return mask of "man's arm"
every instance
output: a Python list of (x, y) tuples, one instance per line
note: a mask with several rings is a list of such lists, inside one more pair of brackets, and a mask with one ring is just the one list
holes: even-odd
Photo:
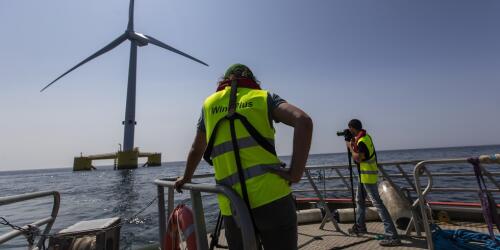
[(362, 142), (359, 143), (357, 151), (355, 150), (353, 144), (356, 142), (352, 141), (350, 142), (346, 142), (347, 147), (348, 147), (350, 152), (351, 152), (352, 157), (355, 161), (360, 162), (364, 161), (366, 159), (367, 149), (366, 145)]
[(312, 119), (302, 110), (288, 103), (282, 103), (272, 111), (273, 118), (277, 121), (281, 122), (294, 128), (293, 149), (289, 172), (277, 171), (272, 171), (275, 173), (293, 183), (299, 182), (304, 172), (310, 148), (311, 144), (313, 127)]
[(176, 188), (178, 192), (181, 192), (180, 188), (184, 184), (191, 181), (191, 179), (204, 153), (206, 146), (206, 133), (198, 129), (194, 140), (190, 150), (188, 154), (185, 171), (183, 177), (179, 177), (176, 181), (174, 188)]

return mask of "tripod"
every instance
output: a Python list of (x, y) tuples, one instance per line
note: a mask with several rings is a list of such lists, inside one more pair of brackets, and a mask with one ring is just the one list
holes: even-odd
[[(354, 228), (358, 229), (357, 228), (358, 224), (357, 226), (356, 206), (356, 202), (354, 188), (353, 174), (352, 159), (352, 154), (349, 148), (347, 148), (348, 157), (349, 169), (350, 178), (351, 192), (352, 201), (354, 220)], [(352, 230), (352, 234), (353, 233), (357, 235), (357, 230)], [(358, 192), (361, 191), (363, 190), (358, 190)]]

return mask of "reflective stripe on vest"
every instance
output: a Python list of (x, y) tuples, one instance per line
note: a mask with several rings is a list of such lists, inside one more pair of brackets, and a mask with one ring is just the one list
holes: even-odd
[(367, 158), (369, 156), (373, 156), (365, 161), (360, 162), (360, 175), (361, 183), (372, 184), (373, 184), (377, 183), (378, 179), (378, 168), (376, 160), (375, 149), (372, 141), (370, 136), (368, 134), (363, 137), (359, 139), (358, 143), (363, 142), (366, 146), (368, 150), (367, 154), (368, 154)]
[[(240, 120), (234, 120), (236, 139), (238, 145), (244, 177), (251, 209), (267, 204), (290, 194), (291, 190), (286, 180), (265, 170), (279, 167), (281, 162), (275, 154), (265, 149), (259, 144), (255, 140)], [(228, 112), (231, 87), (226, 88), (213, 94), (205, 100), (203, 108), (207, 142), (209, 141), (213, 133), (215, 133), (212, 151), (210, 157), (214, 167), (216, 183), (231, 187), (242, 198), (242, 191), (232, 144), (229, 121), (224, 119)], [(274, 129), (268, 115), (267, 91), (239, 87), (237, 91), (236, 112), (245, 118), (262, 137), (274, 146)], [(229, 200), (222, 195), (217, 195), (218, 201), (222, 215), (228, 216), (232, 214)], [(216, 133), (213, 129), (219, 124)]]
[[(212, 152), (211, 157), (214, 158), (225, 153), (234, 151), (233, 150), (233, 146), (231, 141), (228, 141), (214, 146)], [(256, 146), (260, 146), (259, 145), (252, 137), (244, 137), (246, 138), (237, 139), (239, 148), (242, 149)], [(268, 139), (269, 142), (273, 145), (274, 145), (274, 140), (270, 139)]]
[[(269, 172), (269, 169), (277, 169), (281, 168), (281, 164), (269, 164), (267, 165), (259, 165), (244, 169), (244, 172), (245, 180), (265, 174)], [(229, 187), (231, 187), (236, 184), (240, 182), (239, 178), (238, 173), (228, 176), (221, 180), (217, 180), (216, 183), (222, 185)]]

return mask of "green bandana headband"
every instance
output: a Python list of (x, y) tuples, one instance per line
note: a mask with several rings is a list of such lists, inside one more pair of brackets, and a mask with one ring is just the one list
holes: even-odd
[(249, 78), (255, 80), (255, 78), (252, 72), (246, 65), (240, 64), (233, 64), (227, 69), (225, 74), (223, 78), (228, 79), (231, 74), (235, 74), (233, 75)]

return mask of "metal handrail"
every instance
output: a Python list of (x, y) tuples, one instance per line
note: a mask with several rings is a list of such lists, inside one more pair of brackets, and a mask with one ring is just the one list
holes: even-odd
[[(379, 162), (378, 165), (381, 170), (379, 175), (387, 179), (396, 178), (402, 178), (406, 180), (410, 186), (414, 186), (406, 172), (401, 168), (401, 165), (412, 165), (412, 166), (421, 161), (422, 160), (413, 160), (409, 161), (399, 161)], [(348, 188), (350, 189), (348, 182), (346, 180), (347, 177), (343, 176), (339, 171), (345, 169), (345, 170), (349, 169), (349, 164), (324, 164), (322, 165), (310, 165), (306, 167), (306, 170), (335, 170), (338, 176), (325, 177), (325, 180), (336, 179), (341, 179)], [(401, 173), (399, 174), (388, 174), (384, 171), (384, 167), (393, 167)], [(308, 181), (308, 178), (304, 177), (300, 179), (303, 181)], [(500, 177), (500, 173), (495, 173), (498, 174)], [(355, 174), (354, 177), (358, 177)]]
[[(378, 163), (382, 170), (379, 175), (391, 182), (395, 186), (402, 190), (411, 190), (416, 193), (414, 182), (410, 179), (413, 179), (413, 173), (407, 173), (400, 167), (403, 165), (412, 165), (414, 166), (423, 160), (419, 160), (417, 161), (413, 160), (411, 161), (398, 161), (382, 162)], [(347, 177), (341, 174), (340, 170), (349, 168), (349, 165), (345, 164), (334, 164), (330, 165), (324, 164), (326, 165), (311, 165), (306, 167), (306, 170), (324, 171), (327, 170), (335, 170), (337, 176), (322, 176), (320, 179), (324, 181), (329, 180), (341, 180), (344, 184), (345, 188), (332, 188), (328, 189), (324, 188), (319, 191), (327, 192), (329, 191), (346, 192), (351, 191), (351, 187), (347, 181)], [(462, 177), (475, 176), (474, 172), (451, 172), (438, 172), (428, 173), (435, 177)], [(433, 187), (433, 192), (447, 192), (454, 191), (473, 192), (477, 192), (477, 189), (438, 187)], [(315, 189), (294, 189), (293, 193), (314, 193)], [(397, 180), (401, 179), (405, 180), (408, 186), (396, 185), (393, 180)], [(389, 167), (394, 168), (401, 173), (393, 173), (389, 174), (384, 169)], [(488, 172), (488, 176), (495, 177), (500, 176), (500, 172)], [(301, 181), (307, 182), (310, 180), (306, 177), (302, 177)], [(491, 190), (491, 192), (500, 192), (500, 185), (498, 185), (499, 190)], [(358, 174), (354, 174), (353, 177), (358, 178)], [(414, 207), (417, 202), (412, 201)]]
[[(207, 193), (220, 194), (228, 198), (230, 202), (233, 216), (240, 227), (242, 235), (243, 246), (245, 250), (254, 250), (258, 249), (254, 230), (249, 211), (242, 199), (238, 196), (236, 192), (229, 188), (224, 186), (212, 184), (205, 184), (187, 183), (182, 186), (181, 190), (189, 190), (194, 213), (194, 223), (198, 249), (208, 249), (206, 227), (204, 219), (204, 212), (201, 197), (201, 192)], [(158, 195), (159, 223), (159, 233), (161, 249), (164, 250), (164, 237), (166, 232), (167, 214), (170, 215), (172, 213), (174, 204), (174, 188), (175, 178), (157, 179), (153, 182), (157, 185)], [(167, 211), (165, 211), (165, 199), (164, 188), (168, 187)], [(204, 178), (209, 176), (204, 175), (202, 176), (196, 176), (193, 178)]]
[[(411, 207), (412, 219), (405, 231), (406, 235), (410, 235), (414, 229), (419, 237), (422, 233), (419, 226), (421, 221), (419, 214), (418, 200), (414, 200), (407, 192), (411, 191), (416, 193), (416, 189), (412, 180), (413, 174), (404, 170), (402, 166), (412, 165), (412, 168), (421, 161), (412, 160), (410, 161), (401, 161), (379, 162), (379, 175), (389, 182), (389, 183), (403, 199), (407, 200), (409, 206)], [(347, 170), (350, 165), (345, 164), (315, 165), (306, 167), (306, 172), (319, 171), (320, 175), (318, 179), (324, 183), (328, 180), (342, 180), (343, 186), (339, 187), (331, 187), (327, 188), (323, 184), (323, 188), (318, 190), (314, 183), (317, 179), (315, 176), (313, 180), (308, 178), (302, 177), (301, 181), (310, 183), (313, 189), (293, 189), (294, 194), (303, 194), (310, 193), (316, 195), (320, 201), (326, 194), (326, 192), (349, 192), (352, 188), (348, 181), (349, 177), (342, 174), (340, 170)], [(427, 173), (435, 177), (475, 176), (473, 172), (451, 172), (441, 172)], [(471, 192), (477, 192), (477, 189), (465, 188), (434, 187), (433, 192), (448, 192), (452, 191)], [(500, 176), (500, 172), (490, 172), (489, 176)], [(329, 215), (326, 214), (320, 227), (322, 228), (326, 220)], [(403, 180), (403, 185), (395, 183), (395, 180)], [(326, 170), (331, 170), (331, 175), (326, 176)], [(395, 172), (387, 173), (388, 168), (397, 171)], [(499, 192), (496, 189), (491, 192)], [(357, 179), (357, 175), (353, 177)], [(404, 183), (406, 180), (406, 186)]]
[[(38, 249), (41, 249), (42, 245), (46, 239), (45, 235), (49, 234), (50, 231), (54, 223), (58, 213), (60, 205), (60, 196), (59, 192), (55, 191), (45, 191), (41, 192), (37, 192), (17, 195), (2, 197), (0, 197), (0, 206), (5, 205), (16, 203), (20, 202), (49, 196), (53, 196), (53, 204), (51, 214), (49, 217), (46, 217), (24, 226), (22, 228), (27, 230), (29, 225), (38, 227), (46, 225), (44, 230), (37, 244)], [(6, 242), (23, 234), (23, 232), (16, 230), (12, 230), (0, 236), (0, 245)]]
[[(385, 171), (381, 171), (380, 176), (386, 179), (404, 179), (409, 186), (399, 187), (401, 189), (411, 189), (415, 192), (415, 187), (410, 178), (413, 178), (413, 173), (406, 173), (401, 167), (401, 165), (414, 165), (423, 161), (421, 160), (414, 160), (410, 161), (399, 161), (381, 162), (377, 164), (384, 170), (388, 167), (395, 168), (401, 173), (393, 173), (389, 174)], [(347, 188), (341, 188), (323, 189), (320, 191), (350, 191), (351, 187), (346, 180), (348, 177), (339, 174), (339, 170), (348, 169), (350, 165), (344, 164), (334, 164), (330, 165), (324, 164), (326, 165), (311, 165), (306, 167), (307, 170), (334, 170), (337, 172), (337, 176), (323, 176), (321, 180), (341, 180)], [(460, 177), (475, 176), (474, 172), (431, 172), (432, 177)], [(440, 187), (438, 188), (433, 188), (433, 191), (443, 192), (454, 191), (474, 192), (478, 189), (472, 189), (460, 188), (456, 189), (444, 187)], [(294, 193), (303, 193), (314, 192), (314, 189), (294, 189)], [(500, 176), (500, 172), (488, 172), (490, 176)], [(306, 176), (300, 179), (305, 182), (310, 181)], [(358, 174), (354, 174), (354, 178), (358, 178)], [(496, 190), (492, 190), (492, 192), (497, 192)]]
[[(409, 165), (414, 166), (423, 160), (408, 160), (406, 161), (397, 161), (379, 162), (378, 165), (382, 167), (388, 167), (395, 168), (401, 173), (393, 173), (385, 175), (384, 176), (381, 172), (380, 176), (387, 178), (388, 177), (392, 179), (405, 179), (411, 187), (413, 184), (409, 177), (413, 178), (413, 174), (404, 172), (405, 171), (401, 169), (401, 165)], [(336, 170), (336, 171), (349, 168), (348, 164), (343, 163), (341, 164), (332, 164), (310, 165), (306, 166), (306, 170)], [(431, 174), (435, 177), (440, 176), (444, 177), (469, 176), (474, 176), (474, 172), (435, 172)], [(348, 177), (338, 175), (340, 176), (336, 176), (324, 177), (325, 180), (335, 180), (337, 179), (344, 180)], [(203, 174), (194, 176), (197, 178), (204, 178), (213, 177), (215, 173), (207, 173)], [(500, 172), (490, 172), (491, 176), (500, 176)], [(302, 177), (300, 181), (308, 181), (308, 177)], [(357, 178), (357, 173), (353, 176)], [(345, 186), (349, 186), (348, 182)]]
[[(301, 178), (301, 181), (308, 182), (313, 189), (302, 190), (298, 189), (293, 190), (294, 193), (312, 193), (318, 197), (321, 206), (325, 209), (326, 213), (320, 226), (322, 230), (327, 221), (331, 220), (336, 231), (343, 233), (336, 221), (332, 219), (333, 216), (327, 206), (324, 195), (320, 194), (322, 190), (324, 194), (327, 191), (338, 191), (343, 192), (351, 190), (347, 177), (341, 174), (340, 170), (349, 169), (349, 164), (335, 164), (331, 165), (327, 164), (321, 165), (312, 165), (306, 166), (305, 173), (304, 172), (305, 177)], [(417, 160), (397, 161), (382, 162), (378, 163), (380, 171), (380, 175), (386, 179), (389, 183), (399, 194), (402, 198), (407, 198), (403, 193), (401, 188), (395, 184), (391, 178), (401, 178), (407, 181), (410, 188), (414, 190), (414, 185), (410, 179), (410, 177), (401, 167), (401, 165), (414, 165), (420, 161)], [(312, 171), (320, 171), (333, 170), (337, 173), (338, 177), (323, 177), (323, 180), (336, 179), (341, 179), (344, 184), (347, 188), (345, 189), (340, 188), (326, 189), (327, 188), (320, 189), (317, 187), (311, 174)], [(384, 169), (384, 167), (395, 167), (401, 174), (388, 174)], [(213, 172), (195, 176), (192, 178), (205, 178), (214, 176)], [(420, 234), (419, 228), (415, 228), (419, 236)], [(408, 200), (409, 206), (414, 201)], [(407, 231), (408, 235), (410, 232), (410, 226)], [(412, 210), (412, 214), (416, 211)], [(414, 223), (417, 224), (418, 220)]]
[[(472, 172), (453, 172), (449, 173), (435, 173), (431, 174), (435, 177), (437, 176), (450, 177), (463, 177), (474, 176), (476, 175)], [(406, 178), (405, 175), (401, 174), (388, 174), (388, 177), (395, 178)], [(322, 177), (326, 180), (332, 180), (341, 179), (344, 177), (338, 176), (331, 176), (329, 177)], [(500, 176), (500, 172), (491, 172), (489, 173), (493, 176)], [(359, 176), (356, 174), (352, 175), (357, 178)], [(301, 178), (301, 180), (307, 180), (307, 178)]]
[[(421, 217), (426, 236), (428, 247), (428, 249), (434, 250), (434, 246), (432, 238), (432, 234), (429, 223), (429, 219), (427, 213), (427, 209), (425, 198), (433, 189), (433, 177), (431, 173), (428, 168), (431, 163), (435, 167), (440, 165), (456, 163), (467, 163), (469, 159), (465, 158), (459, 158), (455, 159), (446, 159), (432, 160), (424, 161), (417, 163), (414, 169), (414, 178), (418, 199), (414, 202), (413, 207), (419, 206), (421, 213)], [(479, 157), (480, 163), (485, 164), (500, 164), (500, 153), (495, 155), (484, 155)], [(493, 177), (490, 172), (486, 170), (482, 165), (481, 170), (494, 185), (500, 190), (500, 185)], [(423, 173), (425, 173), (427, 177), (427, 184), (424, 190), (422, 192), (420, 178)]]
[[(339, 192), (351, 191), (353, 187), (350, 186), (347, 177), (341, 174), (340, 170), (350, 168), (349, 164), (324, 164), (322, 165), (313, 165), (307, 166), (305, 171), (306, 177), (301, 179), (309, 182), (313, 189), (304, 190), (296, 189), (293, 190), (294, 193), (305, 193), (312, 192), (318, 197), (321, 206), (327, 211), (320, 225), (320, 229), (323, 229), (326, 222), (330, 219), (333, 223), (335, 228), (340, 232), (338, 225), (332, 218), (333, 218), (324, 200), (325, 193), (323, 196), (311, 177), (311, 171), (323, 171), (323, 176), (321, 179), (324, 181), (331, 179), (341, 179), (344, 184), (347, 188), (336, 188), (326, 189), (326, 186), (322, 191), (324, 193), (328, 191), (341, 191)], [(392, 179), (395, 176), (387, 174), (385, 168), (390, 167), (395, 167), (401, 174), (395, 177), (398, 178), (402, 178), (406, 180), (411, 189), (414, 189), (414, 185), (411, 181), (410, 178), (401, 167), (401, 165), (414, 165), (420, 161), (415, 160), (408, 161), (398, 161), (380, 162), (378, 163), (380, 175), (387, 181), (402, 198), (407, 200), (409, 206), (413, 202), (405, 195), (402, 190)], [(325, 170), (333, 170), (337, 173), (338, 177), (325, 177)], [(417, 219), (413, 224), (418, 225), (418, 218), (415, 209), (412, 209), (412, 216)], [(415, 229), (418, 235), (420, 235), (420, 229), (415, 225)], [(409, 225), (406, 231), (410, 235), (411, 225)]]
[[(388, 181), (402, 197), (407, 199), (412, 209), (412, 219), (406, 230), (406, 235), (410, 234), (413, 226), (416, 232), (420, 237), (421, 233), (420, 225), (424, 224), (424, 229), (426, 229), (426, 237), (429, 237), (428, 219), (425, 213), (421, 212), (425, 215), (423, 222), (419, 210), (428, 209), (426, 205), (421, 205), (420, 198), (426, 196), (431, 190), (434, 192), (448, 192), (452, 191), (469, 192), (477, 192), (476, 188), (465, 188), (433, 187), (435, 177), (475, 176), (473, 172), (459, 172), (445, 171), (432, 173), (420, 164), (443, 164), (466, 163), (468, 159), (462, 158), (460, 159), (453, 159), (422, 161), (420, 160), (383, 162), (378, 163), (380, 172), (379, 175)], [(349, 168), (349, 164), (326, 164), (324, 165), (311, 165), (307, 166), (305, 176), (300, 180), (310, 183), (313, 189), (294, 189), (293, 193), (304, 193), (308, 192), (313, 193), (319, 198), (320, 203), (324, 203), (326, 196), (319, 191), (338, 191), (342, 192), (352, 190), (347, 180), (349, 177), (342, 174), (340, 170), (345, 170)], [(320, 180), (342, 180), (346, 188), (325, 188), (321, 189), (314, 183), (316, 178), (310, 175), (314, 171), (323, 171), (323, 175)], [(498, 189), (490, 190), (492, 192), (500, 192), (500, 184), (492, 177), (500, 176), (500, 172), (490, 172), (483, 168), (483, 172)], [(191, 190), (194, 188), (198, 189), (204, 187), (209, 187), (213, 190), (216, 185), (212, 184), (186, 184), (182, 189)], [(169, 198), (169, 215), (173, 208), (173, 200), (174, 192), (172, 188), (174, 179), (169, 179), (170, 183), (168, 196)], [(426, 173), (428, 183), (425, 189), (422, 191), (419, 178), (424, 173)], [(417, 194), (418, 198), (414, 200), (403, 194), (402, 190), (412, 190)], [(200, 175), (193, 176), (193, 178), (205, 178), (214, 177), (213, 172)], [(407, 186), (401, 186), (394, 183), (393, 179), (402, 179), (406, 181)], [(407, 172), (401, 168), (405, 165), (410, 165), (414, 166), (413, 173)], [(485, 156), (481, 156), (481, 163), (494, 163), (496, 162)], [(339, 176), (325, 176), (325, 170), (331, 170)], [(321, 229), (327, 220), (332, 218), (333, 216), (326, 214), (320, 227)], [(386, 173), (389, 168), (394, 169), (397, 173)], [(247, 234), (244, 233), (245, 237), (250, 235), (254, 237), (253, 233)], [(164, 229), (160, 231), (160, 238), (164, 231)], [(432, 242), (432, 238), (429, 238), (428, 242)], [(162, 224), (167, 224), (160, 222), (160, 228)], [(414, 174), (418, 172), (418, 177)], [(336, 227), (336, 222), (332, 221)], [(321, 204), (323, 207), (327, 204)], [(162, 215), (160, 212), (160, 221)], [(500, 159), (500, 155), (496, 157)], [(167, 220), (163, 217), (163, 221)], [(342, 232), (340, 229), (336, 231)], [(161, 201), (162, 205), (165, 202)], [(237, 196), (240, 201), (242, 200)], [(195, 187), (190, 185), (196, 185)]]
[[(307, 168), (311, 170), (326, 169), (336, 169), (334, 168), (343, 169), (350, 166), (349, 165), (345, 163), (341, 163), (343, 164), (324, 164), (312, 165), (308, 165)], [(382, 162), (378, 162), (378, 165), (386, 166), (393, 165), (413, 165), (421, 161), (422, 160), (408, 160), (404, 161), (392, 161)]]
[[(473, 188), (450, 188), (441, 187), (437, 188), (433, 188), (432, 191), (435, 192), (471, 192), (476, 193), (480, 190), (479, 189)], [(338, 192), (348, 192), (351, 190), (348, 188), (332, 188), (330, 189), (322, 189), (319, 191)], [(301, 189), (299, 190), (295, 190), (292, 192), (297, 193), (310, 193), (316, 191), (313, 189)], [(496, 193), (500, 193), (500, 190), (489, 190), (489, 192)], [(401, 187), (401, 189), (408, 189), (411, 187)]]

